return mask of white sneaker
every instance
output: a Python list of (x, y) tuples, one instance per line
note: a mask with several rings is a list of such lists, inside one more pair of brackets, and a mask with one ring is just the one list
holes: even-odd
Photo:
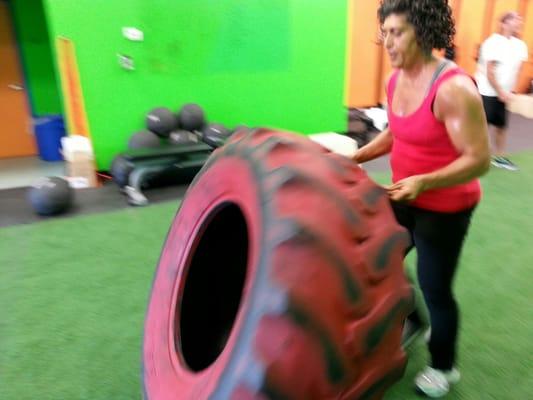
[(426, 344), (429, 344), (431, 337), (431, 327), (430, 327), (425, 331), (424, 336), (424, 340)]
[(415, 379), (415, 385), (417, 390), (423, 394), (431, 398), (440, 398), (448, 393), (452, 384), (459, 382), (460, 378), (460, 373), (455, 367), (449, 371), (438, 370), (427, 366), (421, 373), (419, 373)]
[(491, 163), (494, 166), (500, 168), (506, 169), (510, 171), (518, 171), (519, 169), (516, 165), (507, 158), (501, 156), (497, 156), (492, 158)]

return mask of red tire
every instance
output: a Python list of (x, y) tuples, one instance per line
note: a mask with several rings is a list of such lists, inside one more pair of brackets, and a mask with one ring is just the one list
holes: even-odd
[(402, 260), (408, 240), (406, 232), (396, 223), (385, 193), (356, 165), (301, 136), (260, 129), (235, 134), (228, 144), (215, 152), (192, 184), (170, 229), (156, 272), (146, 318), (143, 354), (143, 384), (145, 400), (176, 399), (379, 399), (390, 385), (403, 375), (406, 358), (401, 346), (402, 321), (413, 306), (413, 293), (403, 273)]

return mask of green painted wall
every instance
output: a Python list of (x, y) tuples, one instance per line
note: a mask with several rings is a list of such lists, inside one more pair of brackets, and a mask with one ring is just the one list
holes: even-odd
[[(125, 149), (127, 140), (133, 131), (143, 127), (145, 114), (150, 108), (161, 105), (177, 109), (186, 102), (197, 102), (203, 106), (210, 120), (232, 126), (242, 123), (252, 126), (272, 126), (306, 133), (345, 129), (346, 114), (343, 104), (346, 38), (347, 0), (149, 0), (45, 0), (51, 37), (65, 36), (75, 43), (84, 97), (98, 165), (102, 170), (107, 168), (115, 154)], [(133, 26), (143, 30), (145, 38), (144, 42), (131, 42), (121, 36), (123, 26)], [(120, 68), (117, 58), (118, 52), (133, 57), (136, 71), (127, 71)]]
[(11, 8), (17, 35), (17, 40), (20, 50), (27, 88), (33, 115), (58, 114), (62, 113), (62, 109), (59, 86), (56, 77), (51, 47), (42, 0), (10, 0)]

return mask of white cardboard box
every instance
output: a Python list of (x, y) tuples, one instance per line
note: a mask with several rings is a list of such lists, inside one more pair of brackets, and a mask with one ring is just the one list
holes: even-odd
[(85, 137), (76, 135), (73, 135), (62, 138), (62, 150), (65, 161), (66, 171), (70, 185), (76, 188), (93, 187), (97, 187), (97, 181), (96, 172), (94, 166), (94, 157), (92, 147), (89, 139)]
[(334, 132), (325, 132), (323, 133), (317, 133), (309, 135), (309, 138), (315, 142), (320, 144), (335, 153), (351, 158), (354, 156), (358, 148), (357, 143), (355, 140), (347, 136), (338, 134)]
[(527, 118), (533, 118), (533, 96), (520, 94), (521, 95), (514, 95), (509, 103), (507, 107), (510, 112), (518, 114), (523, 116)]
[(72, 187), (76, 188), (97, 187), (97, 179), (94, 167), (94, 159), (88, 154), (79, 152), (77, 153), (72, 153), (68, 160), (65, 156), (66, 165), (66, 172)]

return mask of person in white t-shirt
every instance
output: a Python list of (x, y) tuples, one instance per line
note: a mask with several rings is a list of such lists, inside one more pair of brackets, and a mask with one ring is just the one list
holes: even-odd
[(511, 170), (517, 170), (517, 166), (505, 157), (507, 121), (508, 119), (506, 105), (512, 97), (523, 62), (527, 60), (528, 56), (527, 45), (521, 40), (516, 37), (520, 32), (523, 21), (521, 16), (515, 12), (507, 12), (500, 18), (500, 31), (492, 35), (481, 44), (476, 75), (476, 79), (480, 93), (482, 97), (487, 120), (494, 133), (494, 155), (492, 161), (494, 166)]

